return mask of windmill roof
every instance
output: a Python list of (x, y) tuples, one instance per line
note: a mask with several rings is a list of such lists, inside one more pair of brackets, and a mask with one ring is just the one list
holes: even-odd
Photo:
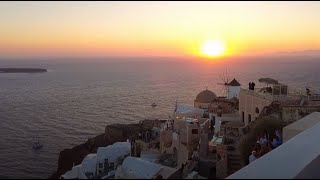
[(241, 86), (241, 85), (235, 78), (227, 85), (230, 86)]

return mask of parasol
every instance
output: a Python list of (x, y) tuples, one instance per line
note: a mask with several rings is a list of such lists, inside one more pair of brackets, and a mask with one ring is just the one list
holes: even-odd
[(259, 82), (269, 84), (278, 84), (278, 81), (274, 79), (270, 78), (261, 78), (260, 77)]

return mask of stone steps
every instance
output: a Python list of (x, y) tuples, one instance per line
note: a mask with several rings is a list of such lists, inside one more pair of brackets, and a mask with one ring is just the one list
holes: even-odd
[(228, 174), (230, 175), (236, 172), (242, 168), (244, 167), (243, 164), (243, 162), (240, 154), (236, 152), (230, 152), (228, 156)]

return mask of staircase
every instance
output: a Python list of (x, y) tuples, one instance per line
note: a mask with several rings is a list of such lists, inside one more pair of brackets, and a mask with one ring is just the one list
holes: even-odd
[(240, 153), (236, 151), (229, 151), (228, 154), (228, 175), (230, 175), (241, 169), (243, 166), (244, 168), (244, 164), (241, 157)]

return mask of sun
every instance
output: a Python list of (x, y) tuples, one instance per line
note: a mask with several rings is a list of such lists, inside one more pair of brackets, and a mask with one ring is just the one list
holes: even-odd
[(214, 41), (208, 41), (203, 44), (202, 49), (203, 50), (201, 50), (203, 54), (210, 57), (215, 56), (220, 56), (224, 54), (225, 50), (225, 46), (223, 42), (216, 40), (212, 40)]

